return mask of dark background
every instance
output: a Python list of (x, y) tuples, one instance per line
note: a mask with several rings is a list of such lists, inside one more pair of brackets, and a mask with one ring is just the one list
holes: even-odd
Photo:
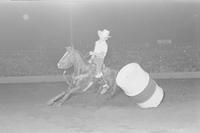
[[(64, 47), (72, 44), (78, 49), (85, 54), (94, 47), (94, 43), (98, 38), (97, 31), (105, 28), (110, 30), (112, 38), (108, 41), (109, 49), (108, 55), (106, 59), (106, 65), (115, 68), (119, 68), (130, 62), (138, 62), (149, 72), (195, 71), (199, 71), (199, 57), (200, 15), (200, 4), (196, 2), (132, 2), (128, 1), (122, 2), (90, 2), (85, 3), (49, 2), (6, 2), (0, 3), (0, 60), (0, 69), (2, 76), (29, 75), (35, 75), (58, 74), (61, 72), (56, 68), (56, 64), (65, 51)], [(28, 20), (23, 19), (24, 14), (29, 16)]]

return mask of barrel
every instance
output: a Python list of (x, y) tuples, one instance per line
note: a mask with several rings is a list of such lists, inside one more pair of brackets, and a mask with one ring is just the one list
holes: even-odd
[(130, 63), (121, 68), (117, 75), (116, 80), (117, 85), (122, 89), (127, 96), (132, 97), (137, 104), (139, 106), (142, 108), (147, 108), (158, 107), (162, 101), (164, 96), (164, 92), (162, 88), (150, 77), (149, 73), (146, 72), (139, 64), (135, 63)]

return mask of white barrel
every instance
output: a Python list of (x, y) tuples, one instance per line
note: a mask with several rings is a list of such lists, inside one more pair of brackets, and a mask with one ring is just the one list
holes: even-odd
[(161, 102), (163, 98), (164, 94), (164, 93), (163, 89), (159, 86), (157, 84), (149, 75), (146, 71), (143, 70), (139, 64), (135, 63), (130, 63), (123, 67), (118, 73), (116, 78), (116, 82), (119, 87), (123, 90), (126, 95), (134, 98), (134, 99), (141, 108), (146, 108), (157, 107)]

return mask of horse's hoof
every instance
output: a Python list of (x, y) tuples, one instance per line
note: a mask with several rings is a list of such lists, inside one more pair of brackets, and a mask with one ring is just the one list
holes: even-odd
[(58, 101), (51, 100), (47, 102), (47, 105), (50, 106), (54, 106), (58, 107), (62, 106), (63, 103), (62, 103)]
[(64, 104), (60, 102), (59, 102), (55, 104), (56, 107), (60, 107)]
[(50, 100), (46, 103), (48, 106), (52, 106), (55, 102), (56, 101)]
[(103, 86), (101, 91), (100, 94), (102, 94), (102, 95), (106, 93), (108, 91), (109, 87), (107, 84)]

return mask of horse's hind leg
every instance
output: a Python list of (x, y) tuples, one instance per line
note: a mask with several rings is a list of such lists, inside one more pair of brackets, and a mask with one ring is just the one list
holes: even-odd
[(105, 94), (110, 88), (111, 87), (106, 84), (105, 84), (101, 86), (100, 85), (101, 92), (100, 90), (100, 94)]
[(112, 90), (110, 96), (111, 97), (113, 97), (116, 92), (117, 88), (117, 84), (115, 82), (112, 88)]

